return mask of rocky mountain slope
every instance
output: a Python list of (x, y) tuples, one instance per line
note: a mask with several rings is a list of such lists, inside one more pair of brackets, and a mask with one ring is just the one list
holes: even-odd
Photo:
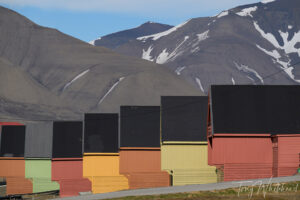
[(103, 47), (96, 47), (62, 33), (54, 29), (45, 28), (35, 24), (26, 18), (4, 7), (0, 7), (0, 62), (1, 74), (0, 99), (1, 103), (0, 114), (0, 120), (10, 117), (17, 117), (25, 119), (77, 119), (82, 117), (84, 112), (119, 112), (119, 105), (154, 105), (159, 104), (161, 95), (202, 95), (198, 90), (167, 69), (151, 62), (121, 55)]
[(296, 63), (300, 61), (300, 0), (265, 0), (255, 4), (241, 6), (228, 10), (222, 12), (215, 17), (195, 18), (187, 21), (166, 31), (159, 33), (137, 38), (114, 49), (116, 52), (145, 59), (160, 64), (165, 64), (174, 72), (196, 86), (201, 90), (207, 94), (210, 84), (300, 84), (300, 65)]
[(115, 49), (124, 44), (136, 39), (138, 37), (149, 35), (165, 31), (173, 27), (169, 25), (152, 22), (148, 22), (143, 24), (135, 28), (122, 31), (104, 36), (92, 41), (90, 41), (90, 44), (97, 46), (103, 46), (111, 49)]

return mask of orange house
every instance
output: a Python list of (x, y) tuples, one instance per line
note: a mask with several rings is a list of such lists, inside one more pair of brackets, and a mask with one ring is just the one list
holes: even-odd
[(170, 175), (165, 171), (161, 171), (161, 159), (160, 136), (160, 106), (121, 106), (121, 120), (120, 127), (121, 125), (120, 140), (121, 141), (120, 148), (120, 173), (126, 175), (129, 181), (129, 188), (132, 189), (143, 188), (164, 187), (170, 185)]
[(8, 195), (21, 194), (32, 193), (33, 190), (31, 181), (25, 178), (25, 163), (24, 156), (25, 134), (25, 126), (19, 123), (11, 122), (0, 122), (0, 142), (1, 140), (0, 149), (0, 177), (6, 179), (6, 183), (7, 185), (6, 190), (6, 194)]

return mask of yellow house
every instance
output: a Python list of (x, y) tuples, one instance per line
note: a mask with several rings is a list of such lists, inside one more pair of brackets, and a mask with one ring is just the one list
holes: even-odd
[(208, 105), (208, 97), (202, 96), (163, 96), (161, 99), (161, 169), (169, 172), (172, 177), (172, 184), (176, 186), (177, 185), (202, 184), (207, 183), (213, 183), (217, 182), (216, 168), (208, 165), (208, 148), (206, 132), (207, 127)]
[(213, 183), (217, 182), (216, 168), (208, 165), (207, 156), (207, 142), (163, 142), (161, 147), (162, 169), (168, 171), (173, 177), (172, 179), (173, 185), (183, 185), (196, 184)]

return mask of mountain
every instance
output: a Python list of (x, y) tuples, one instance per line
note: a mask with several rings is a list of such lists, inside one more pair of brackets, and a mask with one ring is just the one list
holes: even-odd
[(205, 93), (208, 93), (208, 89), (211, 84), (300, 84), (300, 65), (294, 65), (300, 61), (300, 0), (265, 0), (258, 3), (236, 7), (222, 12), (216, 16), (212, 17), (208, 17), (194, 18), (163, 32), (137, 38), (114, 49), (118, 53), (145, 59), (160, 64), (164, 64), (176, 74), (196, 86)]
[(0, 67), (1, 71), (0, 80), (0, 100), (1, 104), (0, 113), (0, 121), (7, 118), (38, 119), (78, 119), (82, 117), (84, 112), (119, 112), (119, 105), (159, 105), (161, 95), (203, 95), (198, 90), (179, 77), (175, 76), (170, 70), (151, 62), (118, 54), (104, 47), (96, 47), (62, 33), (57, 30), (39, 26), (28, 19), (9, 9), (0, 6)]
[[(30, 115), (34, 119), (50, 119), (54, 118), (59, 119), (70, 119), (74, 117), (79, 117), (79, 114), (74, 112), (58, 97), (57, 97), (39, 85), (39, 83), (32, 79), (30, 75), (14, 66), (8, 61), (0, 57), (0, 105), (1, 103), (0, 112), (0, 121), (4, 121), (9, 120), (5, 117), (12, 117), (15, 119), (26, 119), (26, 116)], [(47, 105), (41, 103), (43, 102), (48, 102)]]
[(101, 46), (106, 47), (111, 49), (115, 49), (124, 44), (136, 39), (138, 37), (149, 35), (165, 31), (173, 27), (169, 25), (152, 22), (148, 22), (143, 24), (138, 27), (131, 29), (122, 31), (115, 33), (110, 34), (97, 39), (90, 42), (90, 44), (97, 46)]

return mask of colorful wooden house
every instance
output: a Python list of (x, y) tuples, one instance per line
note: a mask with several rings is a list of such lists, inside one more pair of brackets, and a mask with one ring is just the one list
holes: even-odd
[(161, 99), (161, 138), (162, 148), (161, 146), (162, 158), (161, 165), (163, 170), (167, 170), (172, 176), (172, 185), (184, 185), (193, 184), (212, 183), (217, 182), (216, 168), (208, 165), (207, 149), (208, 149), (206, 134), (207, 120), (207, 112), (208, 98), (203, 96), (163, 96)]
[(162, 187), (170, 185), (170, 177), (168, 173), (161, 170), (161, 160), (160, 137), (160, 106), (121, 106), (120, 111), (121, 115), (120, 150), (120, 173), (125, 175), (128, 177), (130, 189), (145, 188)]
[(26, 124), (25, 150), (25, 177), (31, 181), (33, 185), (33, 189), (32, 193), (37, 193), (49, 191), (59, 190), (59, 184), (56, 182), (51, 180), (51, 166), (52, 168), (51, 160), (52, 156), (53, 132), (53, 127), (52, 122), (40, 122), (36, 123), (32, 123)]
[(249, 179), (291, 175), (295, 174), (299, 164), (299, 159), (300, 145), (299, 140), (300, 126), (300, 86), (255, 86), (251, 85), (231, 86), (217, 86), (211, 86), (208, 127), (209, 154), (209, 164), (216, 167), (223, 173), (225, 181)]
[(74, 196), (79, 195), (80, 192), (87, 192), (91, 191), (91, 183), (88, 179), (83, 177), (83, 159), (82, 155), (83, 137), (83, 123), (80, 121), (54, 121), (53, 124), (52, 162), (51, 164), (52, 176), (52, 181), (58, 182), (60, 186), (60, 197)]
[(118, 118), (118, 114), (85, 114), (84, 133), (84, 147), (83, 170), (83, 175), (91, 181), (92, 185), (92, 193), (103, 193), (124, 190), (129, 188), (128, 184), (128, 180), (125, 176), (120, 174), (120, 170), (119, 168), (120, 162), (119, 149)]
[(23, 194), (32, 193), (32, 185), (31, 181), (25, 178), (25, 162), (24, 157), (25, 135), (25, 126), (18, 123), (0, 123), (0, 177), (4, 177), (7, 185), (6, 190), (6, 195), (19, 194)]

